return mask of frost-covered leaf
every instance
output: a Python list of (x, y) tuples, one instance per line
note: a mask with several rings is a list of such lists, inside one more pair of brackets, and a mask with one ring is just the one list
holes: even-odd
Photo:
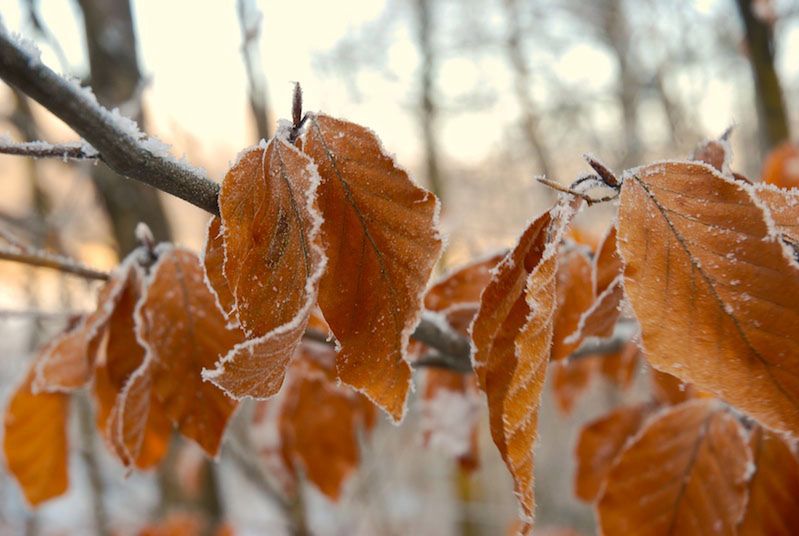
[(265, 402), (264, 406), (272, 406), (277, 412), (270, 418), (267, 407), (259, 413), (255, 435), (273, 435), (272, 466), (276, 463), (284, 465), (277, 472), (292, 482), (301, 473), (331, 500), (338, 500), (344, 484), (360, 463), (359, 435), (370, 431), (376, 421), (375, 407), (367, 398), (344, 385), (337, 385), (335, 373), (335, 351), (328, 346), (310, 342), (301, 345), (287, 375), (285, 385), (276, 399)]
[(482, 294), (480, 308), (471, 329), (473, 346), (472, 361), (481, 388), (487, 395), (492, 438), (513, 477), (516, 494), (521, 506), (521, 516), (526, 525), (532, 523), (534, 511), (533, 476), (533, 446), (537, 433), (538, 409), (550, 353), (556, 304), (556, 279), (559, 247), (570, 219), (581, 202), (562, 198), (552, 210), (533, 221), (525, 230), (514, 248), (496, 268), (491, 281)]
[(686, 536), (715, 534), (734, 535), (736, 525), (744, 511), (747, 496), (746, 481), (752, 460), (741, 424), (715, 400), (698, 400), (668, 408), (653, 416), (622, 452), (607, 477), (605, 486), (597, 506), (599, 524), (603, 535), (630, 534), (651, 536), (682, 535)]
[(454, 306), (470, 303), (478, 303), (482, 292), (491, 279), (491, 273), (495, 266), (503, 259), (507, 252), (503, 251), (461, 266), (439, 278), (430, 288), (425, 295), (424, 305), (427, 310), (439, 312), (444, 311)]
[(748, 499), (745, 513), (736, 533), (742, 536), (790, 536), (795, 534), (799, 528), (799, 460), (784, 439), (773, 433), (756, 426), (750, 437), (750, 445), (753, 455), (753, 466), (754, 474), (750, 476), (748, 487)]
[(433, 194), (415, 185), (385, 152), (376, 136), (361, 126), (320, 114), (309, 116), (307, 129), (298, 142), (302, 150), (316, 162), (322, 181), (318, 188), (318, 203), (324, 219), (321, 230), (329, 263), (319, 287), (319, 304), (325, 317), (342, 348), (336, 362), (339, 379), (367, 394), (397, 422), (403, 417), (410, 385), (411, 372), (405, 354), (409, 338), (419, 319), (424, 291), (442, 245), (437, 226), (438, 202)]
[(29, 504), (34, 506), (65, 493), (69, 485), (67, 421), (70, 401), (68, 394), (57, 392), (45, 392), (33, 393), (32, 388), (36, 366), (50, 349), (46, 346), (11, 398), (5, 412), (3, 442), (3, 449), (7, 467), (19, 484)]
[(582, 339), (572, 339), (566, 340), (578, 327), (582, 315), (591, 305), (593, 301), (592, 269), (590, 260), (581, 249), (573, 248), (562, 253), (559, 262), (556, 286), (557, 302), (554, 323), (553, 342), (551, 352), (551, 360), (560, 360), (566, 358), (581, 345)]
[[(135, 312), (137, 335), (146, 352), (145, 359), (133, 375), (151, 383), (154, 392), (165, 414), (183, 435), (194, 440), (212, 457), (216, 454), (228, 420), (237, 403), (211, 383), (202, 380), (200, 371), (213, 365), (220, 356), (242, 340), (243, 336), (239, 330), (228, 329), (225, 317), (216, 305), (214, 296), (205, 284), (203, 271), (197, 255), (183, 249), (158, 246), (158, 262), (152, 267), (145, 292)], [(132, 412), (123, 418), (144, 422), (148, 415), (137, 412)], [(135, 405), (147, 409), (147, 403)], [(147, 399), (139, 396), (138, 401)]]
[(620, 278), (622, 265), (617, 250), (615, 226), (611, 226), (601, 242), (593, 264), (593, 288), (594, 296), (593, 303), (583, 311), (573, 333), (567, 337), (566, 341), (572, 343), (581, 341), (589, 337), (605, 338), (611, 336), (615, 325), (620, 315), (619, 306), (623, 297), (623, 291)]
[(205, 269), (206, 281), (216, 296), (218, 306), (228, 317), (235, 311), (235, 300), (224, 272), (224, 260), (225, 256), (224, 237), (222, 230), (222, 220), (218, 217), (213, 217), (209, 220), (203, 257), (203, 264)]
[(575, 475), (575, 493), (582, 501), (593, 502), (598, 495), (608, 473), (627, 442), (635, 436), (652, 409), (650, 405), (642, 404), (640, 405), (619, 407), (607, 414), (587, 424), (581, 429), (575, 452), (577, 464)]
[[(143, 421), (140, 435), (126, 441), (120, 436), (117, 422), (126, 397), (123, 393), (132, 375), (144, 361), (145, 351), (137, 339), (134, 318), (134, 312), (143, 292), (144, 275), (142, 270), (137, 267), (130, 270), (128, 282), (118, 295), (116, 306), (107, 320), (102, 339), (99, 345), (94, 377), (93, 390), (97, 405), (96, 416), (97, 426), (111, 449), (125, 466), (135, 466), (141, 469), (146, 469), (158, 463), (166, 453), (171, 427), (157, 401), (152, 402), (158, 406), (156, 411), (144, 413), (149, 417)], [(148, 404), (152, 395), (148, 390), (146, 394)]]
[(754, 193), (767, 207), (776, 230), (786, 242), (792, 245), (796, 253), (795, 257), (799, 258), (799, 189), (784, 189), (761, 183), (753, 186)]
[(143, 250), (136, 249), (111, 274), (109, 279), (100, 290), (95, 311), (85, 317), (72, 329), (56, 337), (38, 363), (33, 386), (34, 390), (53, 391), (70, 391), (85, 386), (92, 378), (97, 349), (101, 335), (125, 288), (136, 283), (138, 262)]
[[(220, 281), (214, 264), (208, 274), (220, 301), (224, 300), (224, 278), (234, 298), (238, 322), (251, 339), (234, 348), (217, 363), (215, 368), (204, 373), (205, 377), (237, 399), (243, 397), (268, 398), (279, 390), (289, 361), (301, 339), (316, 301), (317, 290), (326, 262), (319, 237), (321, 220), (315, 201), (319, 177), (312, 161), (279, 135), (264, 147), (260, 146), (245, 152), (225, 177), (220, 195), (221, 224), (224, 241), (223, 277)], [(217, 248), (214, 256), (218, 257), (218, 240), (209, 235), (208, 244)]]
[(725, 135), (720, 138), (712, 140), (707, 140), (699, 144), (695, 150), (691, 159), (692, 160), (705, 163), (716, 169), (719, 172), (723, 174), (730, 174), (730, 164), (732, 157), (732, 151), (728, 140)]
[(627, 177), (622, 187), (619, 214), (619, 248), (624, 261), (625, 292), (640, 323), (644, 350), (651, 365), (711, 392), (770, 427), (799, 435), (799, 314), (799, 271), (785, 252), (783, 243), (773, 236), (764, 212), (754, 200), (750, 185), (724, 177), (702, 163), (663, 163), (646, 167)]

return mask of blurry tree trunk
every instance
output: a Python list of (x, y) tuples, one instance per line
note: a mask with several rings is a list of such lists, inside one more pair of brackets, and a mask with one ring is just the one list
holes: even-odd
[(237, 0), (237, 11), (242, 34), (242, 54), (248, 81), (248, 98), (253, 119), (255, 123), (257, 138), (268, 140), (272, 136), (271, 129), (272, 119), (268, 101), (265, 76), (261, 64), (260, 54), (258, 48), (258, 42), (262, 28), (260, 19), (261, 15), (258, 11), (253, 0)]
[(419, 49), (422, 57), (421, 74), (420, 117), (426, 163), (426, 173), (429, 188), (442, 200), (445, 193), (444, 181), (441, 173), (439, 163), (439, 152), (437, 140), (437, 128), (438, 109), (435, 103), (434, 92), (435, 60), (435, 53), (432, 42), (433, 12), (432, 6), (433, 0), (415, 0), (418, 31), (417, 36)]
[(623, 136), (625, 140), (625, 153), (619, 165), (623, 168), (627, 168), (640, 163), (641, 153), (641, 144), (638, 123), (638, 107), (640, 83), (635, 73), (630, 54), (630, 34), (623, 5), (623, 0), (604, 0), (599, 8), (601, 20), (601, 27), (607, 43), (616, 57), (619, 71), (618, 86), (618, 97), (622, 112), (623, 128)]
[(530, 74), (523, 48), (519, 9), (517, 0), (505, 0), (506, 16), (508, 27), (508, 35), (506, 45), (507, 56), (512, 68), (516, 98), (520, 107), (522, 130), (529, 147), (537, 162), (539, 174), (554, 180), (554, 172), (550, 155), (539, 129), (539, 119), (529, 90), (530, 86)]
[[(143, 127), (144, 118), (140, 103), (142, 79), (137, 58), (136, 41), (129, 0), (78, 0), (83, 15), (91, 75), (91, 85), (99, 102), (110, 108), (118, 107)], [(135, 227), (140, 220), (146, 222), (158, 240), (169, 240), (171, 235), (167, 218), (157, 190), (137, 182), (122, 178), (103, 164), (99, 164), (92, 169), (92, 175), (111, 222), (115, 239), (121, 254), (125, 254), (136, 247), (134, 233)]]
[(775, 66), (774, 59), (775, 54), (772, 28), (767, 22), (756, 16), (753, 10), (753, 0), (735, 0), (743, 23), (748, 54), (753, 74), (760, 130), (761, 148), (765, 153), (790, 137), (787, 116), (781, 85)]

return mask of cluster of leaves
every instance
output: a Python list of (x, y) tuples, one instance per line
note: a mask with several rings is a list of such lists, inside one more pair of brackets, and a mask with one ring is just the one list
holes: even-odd
[[(519, 534), (532, 532), (534, 509), (534, 447), (542, 389), (550, 365), (559, 405), (567, 411), (596, 368), (621, 386), (630, 385), (637, 362), (647, 361), (653, 369), (653, 402), (617, 409), (584, 428), (578, 446), (577, 496), (595, 503), (604, 534), (749, 533), (763, 528), (787, 534), (797, 526), (799, 466), (787, 438), (799, 433), (799, 191), (753, 182), (731, 171), (726, 140), (707, 143), (688, 161), (658, 163), (629, 171), (620, 180), (598, 162), (588, 159), (596, 174), (579, 179), (547, 212), (531, 221), (511, 250), (468, 264), (427, 285), (443, 244), (437, 228), (438, 202), (432, 194), (415, 185), (384, 151), (374, 133), (360, 126), (319, 114), (281, 126), (273, 139), (243, 152), (225, 177), (219, 199), (220, 216), (210, 221), (204, 257), (170, 246), (138, 249), (121, 264), (101, 291), (97, 309), (43, 349), (7, 409), (4, 447), (9, 466), (33, 505), (66, 490), (66, 423), (69, 392), (90, 385), (97, 405), (97, 427), (125, 467), (149, 468), (163, 459), (173, 427), (215, 457), (230, 416), (241, 398), (269, 399), (259, 405), (253, 425), (264, 461), (291, 494), (301, 473), (334, 500), (359, 460), (358, 435), (373, 428), (378, 407), (398, 423), (405, 413), (411, 385), (411, 361), (431, 350), (409, 338), (425, 308), (445, 327), (471, 340), (473, 372), (428, 368), (421, 403), (426, 442), (446, 446), (465, 468), (476, 467), (479, 394), (486, 396), (491, 436), (511, 474), (520, 508)], [(619, 218), (595, 248), (579, 242), (571, 221), (590, 199), (583, 189), (599, 185), (619, 198)], [(641, 332), (600, 361), (579, 353), (585, 342), (610, 337), (621, 322), (637, 322)]]

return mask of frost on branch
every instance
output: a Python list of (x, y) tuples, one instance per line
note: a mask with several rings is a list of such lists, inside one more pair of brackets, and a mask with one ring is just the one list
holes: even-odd
[(306, 132), (297, 140), (298, 146), (316, 163), (321, 179), (318, 189), (318, 206), (323, 217), (322, 234), (329, 264), (319, 286), (319, 306), (342, 348), (335, 362), (339, 379), (368, 395), (396, 421), (400, 421), (405, 413), (411, 375), (406, 355), (409, 338), (420, 317), (423, 294), (442, 245), (438, 227), (439, 202), (433, 194), (415, 185), (385, 152), (374, 133), (358, 125), (319, 114), (308, 117)]
[(316, 300), (319, 281), (326, 263), (319, 236), (321, 220), (316, 203), (316, 193), (320, 178), (312, 161), (279, 135), (264, 146), (258, 146), (244, 152), (225, 177), (220, 196), (221, 222), (212, 221), (208, 230), (205, 260), (206, 273), (220, 307), (242, 327), (249, 339), (230, 350), (214, 367), (204, 372), (203, 376), (236, 398), (245, 397), (266, 398), (275, 394), (280, 388), (289, 362), (303, 335)]
[(619, 249), (624, 261), (625, 292), (641, 325), (643, 347), (648, 360), (655, 367), (713, 393), (771, 428), (799, 434), (799, 298), (799, 270), (786, 253), (784, 244), (775, 235), (773, 221), (756, 200), (749, 184), (722, 176), (705, 164), (676, 162), (650, 165), (628, 176), (622, 186), (618, 232)]
[(473, 347), (472, 361), (481, 389), (487, 394), (491, 435), (513, 477), (515, 490), (521, 509), (520, 516), (523, 522), (520, 532), (531, 532), (535, 505), (533, 489), (533, 446), (537, 433), (538, 410), (550, 353), (556, 304), (556, 279), (559, 247), (574, 212), (583, 204), (582, 200), (563, 196), (554, 208), (532, 222), (523, 233), (516, 246), (494, 270), (492, 280), (482, 293), (479, 311), (471, 328)]

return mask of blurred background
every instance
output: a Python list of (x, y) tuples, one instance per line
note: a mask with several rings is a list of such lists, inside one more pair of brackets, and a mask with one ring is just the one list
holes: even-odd
[[(0, 0), (2, 24), (37, 43), (48, 66), (93, 88), (99, 101), (138, 121), (142, 129), (170, 144), (175, 153), (220, 180), (240, 150), (273, 133), (277, 119), (290, 117), (293, 82), (302, 82), (306, 107), (370, 126), (413, 177), (440, 196), (449, 246), (439, 269), (443, 270), (512, 244), (525, 222), (545, 209), (555, 196), (533, 178), (541, 175), (566, 184), (588, 169), (580, 155), (590, 152), (617, 172), (655, 160), (687, 157), (702, 139), (718, 137), (732, 126), (733, 168), (757, 178), (765, 156), (797, 130), (799, 86), (799, 2), (783, 0), (395, 0), (302, 1)], [(418, 412), (413, 410), (399, 429), (384, 421), (364, 447), (365, 461), (340, 504), (331, 504), (309, 488), (306, 510), (314, 534), (502, 534), (516, 513), (511, 483), (485, 429), (480, 432), (481, 467), (468, 475), (444, 452), (422, 447)], [(145, 220), (158, 238), (200, 249), (208, 215), (185, 203), (118, 176), (102, 165), (0, 156), (0, 230), (26, 243), (69, 255), (95, 268), (110, 269), (134, 246), (135, 223)], [(159, 473), (126, 475), (104, 451), (105, 447), (76, 423), (71, 492), (32, 513), (28, 512), (12, 477), (0, 471), (0, 534), (80, 534), (92, 531), (99, 507), (118, 534), (131, 534), (164, 513), (164, 476)], [(4, 401), (37, 348), (74, 313), (90, 309), (97, 287), (71, 276), (0, 261), (0, 381)], [(599, 376), (576, 383), (584, 392), (567, 416), (546, 392), (537, 462), (538, 526), (593, 533), (592, 509), (572, 498), (573, 442), (580, 425), (618, 402), (642, 397), (636, 385), (625, 391)], [(279, 511), (223, 457), (216, 471), (219, 507), (238, 534), (282, 534)], [(33, 101), (0, 83), (0, 133), (13, 140), (69, 141), (77, 136)], [(613, 216), (613, 205), (590, 209), (579, 222), (588, 242), (600, 236)], [(188, 445), (183, 456), (200, 464)]]

